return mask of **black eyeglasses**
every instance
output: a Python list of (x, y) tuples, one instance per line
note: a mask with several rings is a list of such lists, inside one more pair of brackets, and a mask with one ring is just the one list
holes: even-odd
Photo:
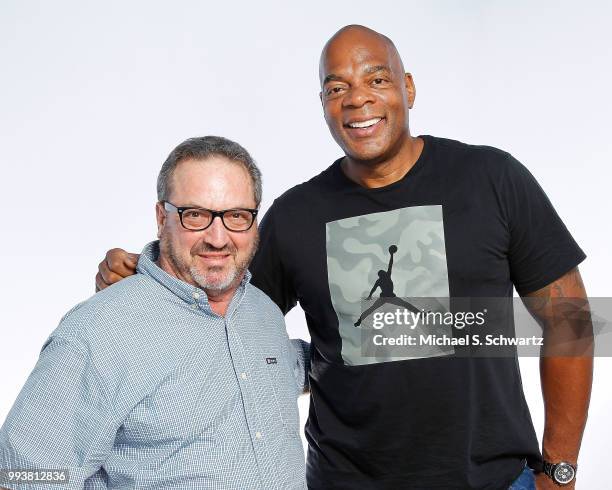
[(228, 231), (239, 232), (243, 232), (249, 230), (252, 226), (258, 213), (258, 209), (239, 208), (217, 211), (205, 208), (183, 207), (178, 207), (167, 201), (163, 201), (165, 211), (177, 210), (182, 226), (186, 229), (193, 231), (201, 231), (206, 229), (211, 226), (216, 216), (220, 217), (223, 224)]

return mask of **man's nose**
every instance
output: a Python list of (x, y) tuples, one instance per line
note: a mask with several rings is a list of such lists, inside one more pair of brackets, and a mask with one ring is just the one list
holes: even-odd
[(374, 99), (370, 90), (368, 90), (368, 87), (358, 85), (351, 88), (348, 93), (343, 99), (343, 107), (354, 107), (358, 108), (361, 107), (367, 103), (373, 103)]
[(229, 240), (229, 235), (227, 230), (222, 222), (221, 217), (215, 216), (209, 228), (205, 230), (205, 241), (215, 248), (222, 248), (228, 244)]

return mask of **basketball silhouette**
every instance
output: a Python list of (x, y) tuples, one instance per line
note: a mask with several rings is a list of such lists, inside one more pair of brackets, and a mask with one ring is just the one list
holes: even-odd
[(389, 248), (389, 252), (392, 254), (395, 254), (393, 253), (397, 252), (397, 246), (395, 245), (391, 245)]

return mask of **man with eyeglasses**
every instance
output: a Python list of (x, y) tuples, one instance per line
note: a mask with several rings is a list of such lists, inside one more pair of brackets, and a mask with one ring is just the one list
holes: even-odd
[[(21, 472), (46, 469), (65, 472), (62, 488), (267, 489), (305, 489), (304, 453), (300, 437), (297, 396), (306, 390), (308, 346), (304, 341), (288, 341), (282, 312), (266, 295), (249, 283), (251, 277), (247, 268), (259, 244), (256, 218), (262, 192), (260, 172), (245, 148), (222, 137), (191, 138), (175, 148), (163, 165), (158, 178), (156, 211), (159, 240), (146, 245), (137, 263), (138, 274), (98, 294), (72, 309), (45, 343), (38, 361), (0, 431), (0, 486), (23, 488), (14, 477)], [(36, 481), (34, 488), (58, 488), (57, 482)]]

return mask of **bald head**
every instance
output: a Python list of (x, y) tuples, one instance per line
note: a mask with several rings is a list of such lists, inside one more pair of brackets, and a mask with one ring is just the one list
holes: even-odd
[(391, 65), (389, 68), (399, 74), (404, 74), (404, 67), (398, 51), (391, 39), (384, 35), (364, 26), (355, 24), (345, 26), (340, 29), (328, 40), (323, 49), (321, 54), (319, 68), (319, 73), (321, 85), (323, 85), (328, 74), (326, 69), (329, 65), (328, 58), (333, 58), (347, 56), (356, 51), (383, 50), (387, 51), (387, 57)]

